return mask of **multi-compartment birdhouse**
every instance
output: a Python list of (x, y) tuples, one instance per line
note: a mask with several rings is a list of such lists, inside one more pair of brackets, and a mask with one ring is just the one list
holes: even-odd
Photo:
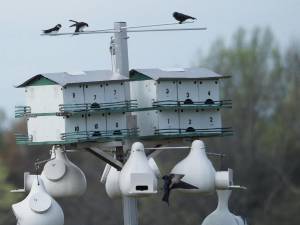
[(110, 141), (115, 139), (160, 137), (168, 135), (168, 137), (203, 136), (210, 136), (223, 134), (230, 131), (222, 127), (220, 108), (225, 107), (230, 107), (231, 102), (227, 100), (221, 100), (219, 92), (220, 80), (225, 77), (209, 70), (201, 68), (187, 68), (170, 70), (156, 69), (131, 69), (129, 77), (118, 75), (108, 70), (87, 71), (78, 73), (53, 73), (36, 75), (17, 87), (25, 87), (26, 99), (26, 106), (17, 106), (16, 111), (16, 117), (27, 116), (28, 136), (17, 136), (18, 142), (35, 143), (69, 143), (95, 140)]
[(140, 135), (153, 135), (157, 134), (162, 135), (188, 135), (192, 133), (204, 134), (221, 133), (225, 130), (222, 127), (220, 108), (230, 106), (230, 101), (221, 100), (219, 92), (220, 84), (220, 80), (225, 77), (214, 72), (203, 68), (182, 68), (178, 69), (165, 70), (161, 69), (139, 69), (131, 70), (131, 80), (136, 80), (131, 82), (131, 98), (136, 99), (139, 106), (146, 107), (152, 107), (153, 111), (143, 111), (137, 112), (137, 123), (140, 128)]
[(16, 117), (27, 116), (28, 134), (28, 140), (20, 138), (19, 140), (34, 142), (69, 142), (90, 139), (100, 137), (108, 137), (114, 135), (129, 135), (129, 131), (127, 122), (128, 118), (128, 109), (133, 106), (129, 99), (129, 86), (127, 77), (120, 75), (116, 75), (107, 70), (98, 70), (94, 71), (87, 71), (79, 73), (60, 73), (42, 74), (32, 77), (17, 87), (25, 87), (26, 99), (26, 107), (16, 107)]

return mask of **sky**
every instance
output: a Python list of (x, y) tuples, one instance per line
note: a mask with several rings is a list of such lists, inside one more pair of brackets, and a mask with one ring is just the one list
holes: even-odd
[(89, 30), (112, 28), (113, 22), (124, 21), (130, 26), (166, 23), (173, 22), (172, 13), (176, 11), (182, 12), (198, 18), (197, 22), (190, 26), (207, 27), (207, 31), (202, 31), (139, 33), (130, 33), (128, 42), (129, 48), (129, 58), (130, 68), (173, 67), (187, 67), (197, 62), (200, 53), (205, 55), (212, 43), (218, 38), (222, 37), (226, 40), (230, 40), (234, 32), (240, 27), (250, 30), (257, 26), (264, 27), (269, 26), (274, 33), (279, 45), (283, 48), (289, 45), (290, 40), (300, 39), (299, 23), (300, 19), (300, 0), (211, 0), (207, 1), (201, 0), (105, 0), (50, 0), (28, 0), (24, 1), (16, 0), (0, 0), (0, 28), (1, 40), (0, 44), (1, 88), (0, 108), (5, 110), (8, 118), (14, 118), (14, 105), (24, 105), (24, 90), (14, 88), (14, 86), (37, 74), (47, 72), (79, 71), (86, 70), (107, 69), (111, 68), (110, 56), (108, 50), (110, 35), (90, 35), (50, 37), (40, 36), (41, 30), (52, 27), (58, 23), (63, 25), (62, 31), (71, 31), (69, 19), (89, 22)]

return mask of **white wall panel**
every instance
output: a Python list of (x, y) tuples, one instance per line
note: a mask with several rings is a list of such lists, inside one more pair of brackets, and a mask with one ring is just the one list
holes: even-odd
[(85, 84), (84, 87), (85, 103), (91, 103), (89, 104), (96, 103), (102, 103), (106, 100), (103, 99), (105, 98), (104, 94), (105, 84), (99, 83), (95, 84)]
[(108, 131), (115, 130), (127, 129), (126, 117), (126, 113), (123, 114), (122, 112), (120, 113), (108, 113), (107, 116), (107, 129)]
[(198, 100), (198, 85), (196, 80), (183, 80), (177, 82), (178, 86), (178, 100), (181, 101), (192, 100), (192, 102), (197, 102)]
[(179, 129), (179, 114), (177, 110), (160, 110), (157, 115), (158, 115), (158, 123), (159, 129)]
[(28, 135), (32, 135), (33, 139), (33, 142), (38, 142), (57, 141), (61, 141), (61, 133), (65, 133), (65, 122), (63, 118), (62, 117), (52, 116), (43, 116), (39, 117), (33, 117), (29, 118), (27, 122), (28, 130)]
[(123, 82), (107, 82), (105, 85), (105, 102), (108, 103), (114, 102), (125, 101), (126, 96), (125, 87), (125, 83)]
[(60, 111), (58, 105), (63, 103), (63, 99), (62, 88), (60, 85), (43, 85), (41, 86), (29, 86), (25, 88), (26, 102), (26, 106), (30, 106), (32, 114), (33, 113), (48, 113), (56, 112)]
[(220, 100), (219, 91), (219, 81), (217, 80), (202, 80), (198, 82), (199, 92), (199, 101), (206, 101), (207, 99), (211, 99), (214, 101), (218, 101)]
[(84, 102), (83, 84), (74, 84), (72, 85), (67, 85), (63, 90), (64, 104), (83, 104)]
[(157, 84), (157, 101), (173, 100), (177, 101), (177, 85), (176, 81), (159, 81)]

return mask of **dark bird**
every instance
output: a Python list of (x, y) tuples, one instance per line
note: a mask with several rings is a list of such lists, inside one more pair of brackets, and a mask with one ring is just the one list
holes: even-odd
[(188, 15), (183, 14), (178, 12), (174, 12), (173, 15), (174, 18), (181, 24), (187, 20), (190, 19), (195, 20), (197, 19)]
[(43, 33), (46, 34), (57, 33), (60, 29), (62, 26), (61, 24), (58, 24), (54, 27), (49, 29), (43, 30)]
[(163, 186), (164, 194), (162, 200), (169, 204), (169, 197), (172, 189), (198, 189), (197, 187), (189, 184), (180, 180), (185, 176), (181, 174), (169, 174), (171, 175), (166, 175), (161, 178), (164, 180), (164, 188)]
[(82, 32), (83, 32), (85, 28), (89, 26), (87, 23), (83, 22), (78, 22), (73, 20), (69, 20), (69, 21), (75, 23), (70, 26), (71, 27), (75, 27), (75, 33)]

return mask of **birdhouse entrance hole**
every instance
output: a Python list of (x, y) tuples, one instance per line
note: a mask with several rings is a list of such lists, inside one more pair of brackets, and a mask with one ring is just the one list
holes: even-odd
[(184, 102), (184, 104), (193, 104), (193, 101), (190, 99), (186, 99)]
[(113, 130), (113, 135), (122, 135), (122, 132), (119, 130), (115, 130), (114, 132)]
[(205, 104), (214, 104), (214, 101), (211, 99), (207, 99), (205, 102)]
[(148, 190), (148, 186), (146, 185), (138, 185), (137, 187), (136, 185), (136, 190), (140, 191), (144, 191)]
[(186, 132), (195, 132), (195, 129), (192, 127), (188, 127), (186, 130)]

